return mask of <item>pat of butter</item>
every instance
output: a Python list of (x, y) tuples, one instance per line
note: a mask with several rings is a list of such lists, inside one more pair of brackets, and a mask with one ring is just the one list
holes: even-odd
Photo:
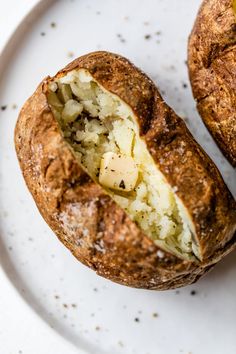
[(111, 188), (116, 190), (120, 190), (128, 192), (133, 190), (137, 182), (138, 176), (138, 169), (134, 161), (131, 157), (111, 152), (106, 152), (103, 156), (101, 160), (99, 178), (99, 182), (106, 187)]

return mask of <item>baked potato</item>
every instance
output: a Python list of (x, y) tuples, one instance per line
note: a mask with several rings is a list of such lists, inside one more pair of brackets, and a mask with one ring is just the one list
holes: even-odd
[(236, 166), (236, 0), (204, 0), (199, 12), (193, 29), (189, 39), (188, 54), (188, 62), (190, 78), (192, 86), (193, 94), (196, 100), (199, 112), (205, 124), (224, 154), (235, 168)]
[(178, 287), (193, 283), (225, 255), (233, 249), (235, 244), (236, 214), (235, 202), (214, 164), (192, 137), (185, 124), (164, 102), (153, 82), (149, 78), (126, 59), (118, 55), (106, 52), (94, 52), (76, 59), (53, 78), (47, 77), (25, 104), (19, 116), (15, 131), (15, 146), (24, 178), (41, 214), (58, 237), (78, 260), (93, 269), (100, 275), (119, 283), (133, 287), (164, 290)]

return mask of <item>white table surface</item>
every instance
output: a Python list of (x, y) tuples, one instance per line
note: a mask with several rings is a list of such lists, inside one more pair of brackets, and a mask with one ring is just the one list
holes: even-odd
[[(69, 354), (82, 353), (73, 347), (67, 342), (60, 337), (32, 311), (19, 295), (8, 279), (4, 272), (0, 266), (0, 342), (0, 354), (55, 354)], [(0, 53), (13, 32), (24, 17), (33, 7), (40, 0), (0, 0)]]
[(38, 0), (0, 0), (0, 9), (1, 7), (0, 14), (0, 51), (4, 45), (11, 34), (16, 27), (23, 18), (34, 5), (40, 1)]

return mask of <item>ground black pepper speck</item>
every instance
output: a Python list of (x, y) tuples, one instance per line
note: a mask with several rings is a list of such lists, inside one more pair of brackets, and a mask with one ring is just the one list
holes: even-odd
[(120, 34), (117, 34), (117, 36), (119, 39), (121, 43), (125, 43), (126, 41), (124, 37)]
[(126, 188), (125, 185), (124, 180), (121, 180), (121, 181), (119, 185), (120, 188), (125, 189)]
[(192, 290), (190, 293), (191, 296), (195, 296), (197, 294), (196, 290)]

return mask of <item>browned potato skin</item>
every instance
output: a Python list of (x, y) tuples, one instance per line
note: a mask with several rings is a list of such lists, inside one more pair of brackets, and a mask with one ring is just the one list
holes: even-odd
[(197, 106), (200, 114), (204, 122), (224, 154), (235, 168), (236, 166), (236, 0), (234, 1), (235, 11), (233, 8), (233, 0), (204, 0), (199, 12), (193, 29), (189, 39), (188, 54), (188, 62), (190, 78), (192, 86), (193, 94), (197, 102)]
[[(48, 82), (52, 79), (46, 78), (22, 109), (15, 129), (15, 142), (17, 154), (26, 183), (43, 217), (58, 237), (71, 251), (75, 257), (104, 277), (124, 285), (141, 288), (164, 290), (191, 284), (208, 271), (213, 265), (234, 248), (235, 244), (236, 212), (234, 201), (215, 166), (194, 140), (181, 119), (165, 104), (152, 81), (126, 59), (118, 55), (105, 52), (95, 52), (77, 59), (56, 75), (60, 76), (76, 68), (86, 68), (100, 84), (129, 104), (137, 115), (142, 137), (146, 140), (149, 150), (157, 164), (171, 185), (179, 188), (177, 193), (184, 202), (195, 224), (203, 256), (203, 262), (191, 262), (179, 259), (175, 256), (160, 250), (136, 225), (116, 203), (82, 170), (69, 146), (63, 138), (58, 125), (47, 102)], [(83, 235), (83, 225), (90, 231), (87, 235)]]

